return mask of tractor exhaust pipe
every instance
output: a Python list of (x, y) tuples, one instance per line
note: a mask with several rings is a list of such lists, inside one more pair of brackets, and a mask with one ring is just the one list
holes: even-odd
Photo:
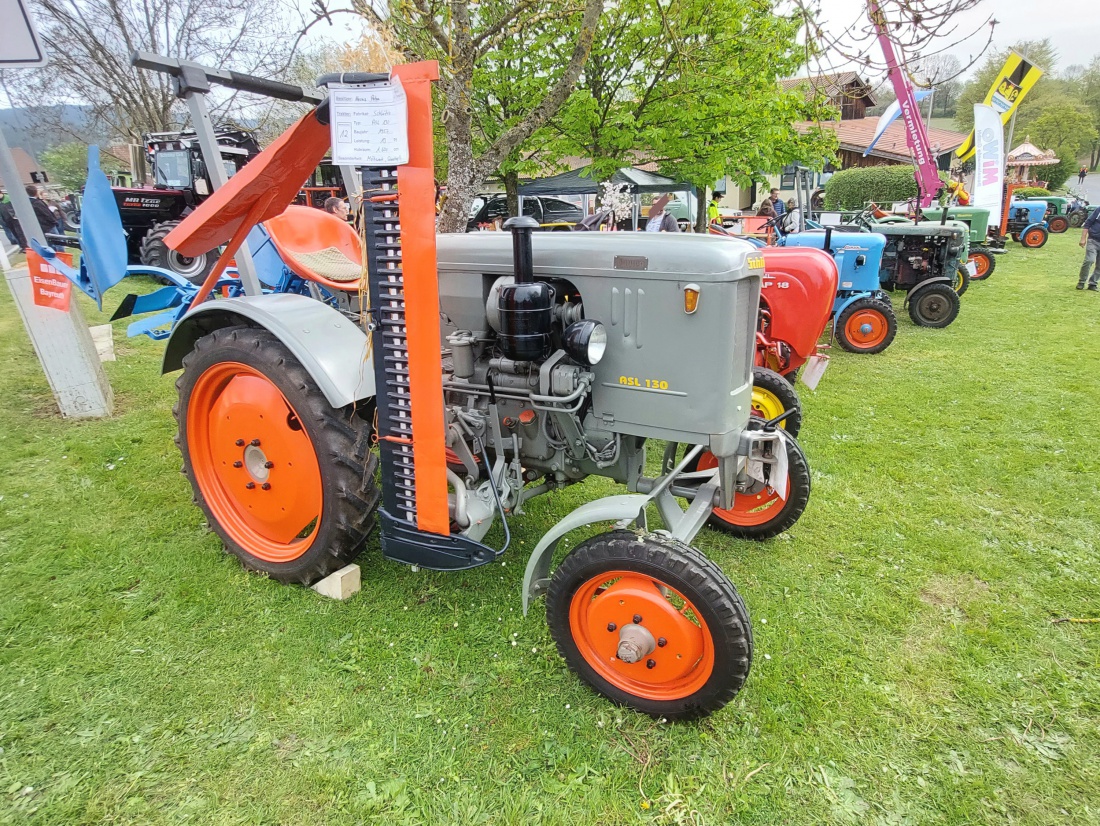
[(515, 284), (534, 282), (533, 268), (532, 231), (539, 227), (538, 221), (529, 216), (509, 218), (504, 224), (504, 229), (512, 231)]

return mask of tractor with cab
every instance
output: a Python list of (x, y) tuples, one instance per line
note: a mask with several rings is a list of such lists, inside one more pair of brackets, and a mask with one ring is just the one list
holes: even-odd
[[(165, 245), (164, 238), (188, 214), (212, 193), (213, 185), (203, 160), (195, 133), (191, 132), (148, 133), (143, 138), (146, 160), (152, 172), (153, 186), (112, 187), (125, 231), (129, 262), (172, 271), (194, 283), (201, 284), (214, 265), (218, 250), (212, 248), (185, 257)], [(230, 178), (261, 150), (252, 133), (238, 130), (223, 130), (216, 133), (221, 159)]]

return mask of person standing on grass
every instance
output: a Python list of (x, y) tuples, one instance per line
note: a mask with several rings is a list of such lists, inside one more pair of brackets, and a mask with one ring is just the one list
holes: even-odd
[[(1080, 246), (1086, 248), (1086, 255), (1080, 271), (1079, 280), (1075, 289), (1084, 290), (1088, 279), (1088, 291), (1100, 291), (1098, 284), (1100, 280), (1100, 207), (1096, 207), (1083, 224)], [(1091, 278), (1089, 278), (1089, 272), (1092, 268)]]

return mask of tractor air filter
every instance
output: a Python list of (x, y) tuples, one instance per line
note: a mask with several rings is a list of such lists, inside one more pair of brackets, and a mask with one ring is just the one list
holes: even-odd
[(552, 318), (553, 290), (546, 282), (533, 282), (504, 285), (500, 290), (498, 304), (500, 324), (499, 341), (505, 356), (516, 361), (537, 361), (549, 354)]

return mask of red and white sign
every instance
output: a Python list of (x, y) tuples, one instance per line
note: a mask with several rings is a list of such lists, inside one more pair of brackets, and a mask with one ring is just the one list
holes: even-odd
[[(39, 306), (68, 312), (71, 298), (71, 281), (49, 263), (43, 260), (34, 250), (28, 249), (26, 253), (34, 303)], [(72, 254), (60, 252), (56, 255), (68, 265), (72, 266)]]

